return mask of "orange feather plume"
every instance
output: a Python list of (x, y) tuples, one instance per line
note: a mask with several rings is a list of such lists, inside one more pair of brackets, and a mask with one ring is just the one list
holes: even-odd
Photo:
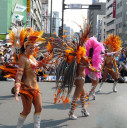
[(113, 52), (119, 51), (121, 48), (122, 41), (121, 41), (119, 36), (111, 34), (110, 36), (109, 34), (109, 36), (104, 43), (107, 47), (108, 45), (109, 50), (111, 50)]

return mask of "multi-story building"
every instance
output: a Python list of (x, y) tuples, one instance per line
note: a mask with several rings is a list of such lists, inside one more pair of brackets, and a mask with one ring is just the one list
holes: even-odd
[(116, 21), (115, 22), (116, 34), (120, 36), (121, 40), (123, 41), (123, 45), (127, 45), (127, 1), (125, 0), (116, 0)]
[(115, 16), (112, 15), (114, 15), (113, 12), (113, 1), (115, 0), (107, 0), (106, 3), (106, 38), (107, 38), (109, 34), (114, 33), (112, 34), (116, 34), (115, 31), (116, 31), (115, 28)]
[(48, 23), (50, 19), (50, 17), (48, 15), (48, 0), (42, 0), (42, 29), (44, 32), (45, 33), (49, 32), (48, 31), (48, 26), (49, 28)]
[(59, 17), (59, 12), (55, 11), (53, 13), (52, 28), (52, 32), (54, 32), (56, 33), (57, 36), (58, 34), (60, 24), (60, 20), (61, 20)]
[(42, 24), (41, 20), (42, 14), (41, 15), (42, 11), (42, 6), (41, 2), (43, 1), (39, 0), (27, 0), (27, 27), (31, 27), (35, 29), (36, 30), (41, 30), (42, 29), (42, 25), (40, 24)]
[[(6, 39), (6, 33), (7, 35), (9, 28), (10, 30), (12, 26), (18, 23), (17, 22), (17, 21), (13, 19), (14, 14), (19, 15), (17, 16), (21, 16), (23, 17), (21, 21), (19, 22), (26, 27), (31, 27), (35, 29), (36, 30), (41, 30), (41, 9), (42, 7), (41, 0), (1, 0), (0, 7), (0, 32), (1, 36), (0, 37), (4, 35), (4, 38), (2, 40)], [(24, 9), (26, 10), (22, 12), (20, 11), (15, 11), (15, 8), (17, 4), (18, 4), (27, 8), (28, 9)]]
[(97, 39), (99, 42), (103, 42), (105, 39), (105, 30), (106, 26), (105, 21), (105, 15), (98, 15), (97, 18)]
[(105, 15), (106, 5), (106, 3), (95, 3), (92, 5), (101, 5), (101, 9), (99, 10), (92, 10), (88, 9), (87, 16), (88, 22), (91, 26), (90, 33), (90, 37), (93, 36), (97, 37), (97, 15)]
[(14, 8), (15, 10), (15, 5), (18, 4), (25, 6), (27, 5), (27, 1), (25, 0), (1, 0), (0, 3), (0, 34), (1, 34), (5, 35), (5, 38), (2, 39), (6, 39), (6, 33), (7, 34), (9, 29), (11, 28), (13, 19), (12, 20), (12, 16), (14, 13), (19, 14), (23, 16), (24, 16), (22, 21), (25, 25), (26, 21), (26, 10), (23, 12), (13, 12), (15, 11)]

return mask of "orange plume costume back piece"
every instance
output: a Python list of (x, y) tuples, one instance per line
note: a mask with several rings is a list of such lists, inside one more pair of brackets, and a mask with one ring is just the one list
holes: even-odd
[[(56, 85), (57, 91), (55, 95), (54, 93), (55, 98), (54, 99), (54, 103), (58, 103), (62, 101), (65, 106), (65, 103), (69, 103), (69, 99), (68, 98), (70, 95), (74, 82), (74, 80), (76, 76), (77, 64), (79, 64), (81, 60), (81, 58), (85, 56), (86, 54), (86, 50), (84, 46), (84, 44), (88, 38), (88, 35), (90, 30), (90, 26), (88, 25), (83, 28), (81, 35), (77, 38), (79, 39), (73, 39), (73, 41), (71, 42), (63, 41), (63, 40), (59, 38), (57, 39), (53, 39), (48, 42), (47, 48), (49, 52), (53, 53), (53, 59), (55, 60), (56, 64)], [(65, 90), (66, 86), (68, 89), (69, 90)], [(64, 39), (67, 36), (63, 36)]]

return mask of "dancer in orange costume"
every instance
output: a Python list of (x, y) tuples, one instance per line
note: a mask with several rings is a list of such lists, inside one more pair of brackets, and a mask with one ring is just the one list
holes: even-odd
[(18, 102), (19, 100), (18, 96), (20, 92), (20, 95), (22, 100), (23, 110), (20, 114), (17, 124), (17, 128), (21, 128), (28, 114), (30, 113), (32, 105), (33, 104), (35, 109), (34, 118), (34, 128), (40, 128), (41, 115), (42, 107), (42, 101), (41, 94), (37, 83), (36, 72), (37, 74), (36, 70), (40, 67), (44, 67), (45, 68), (47, 62), (48, 56), (45, 56), (43, 60), (42, 61), (38, 61), (34, 58), (33, 54), (36, 55), (34, 51), (36, 50), (36, 46), (35, 45), (37, 41), (41, 41), (45, 39), (41, 38), (43, 31), (37, 32), (39, 31), (35, 31), (32, 29), (28, 29), (31, 31), (27, 31), (27, 29), (23, 29), (20, 31), (21, 30), (17, 30), (16, 35), (15, 32), (11, 31), (10, 32), (9, 37), (10, 35), (10, 42), (14, 45), (16, 45), (18, 43), (20, 51), (20, 56), (18, 56), (18, 62), (17, 60), (18, 68), (17, 73), (15, 79), (15, 98)]
[[(113, 92), (117, 92), (116, 85), (118, 81), (119, 75), (118, 69), (115, 59), (112, 55), (121, 50), (121, 41), (119, 36), (115, 35), (110, 35), (105, 42), (104, 42), (108, 49), (108, 52), (112, 52), (113, 53), (105, 54), (106, 56), (103, 63), (102, 68), (103, 72), (103, 76), (99, 89), (99, 91), (101, 91), (103, 83), (104, 83), (109, 73), (114, 80), (113, 88)], [(116, 71), (114, 71), (113, 66), (114, 66)]]

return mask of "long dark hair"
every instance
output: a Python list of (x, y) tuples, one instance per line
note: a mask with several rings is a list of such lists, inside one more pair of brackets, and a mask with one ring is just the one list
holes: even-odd
[(92, 48), (90, 48), (89, 53), (89, 57), (92, 58), (93, 57), (93, 53), (94, 49)]
[(27, 36), (24, 40), (23, 45), (20, 50), (20, 53), (24, 53), (25, 51), (24, 44), (27, 40)]

